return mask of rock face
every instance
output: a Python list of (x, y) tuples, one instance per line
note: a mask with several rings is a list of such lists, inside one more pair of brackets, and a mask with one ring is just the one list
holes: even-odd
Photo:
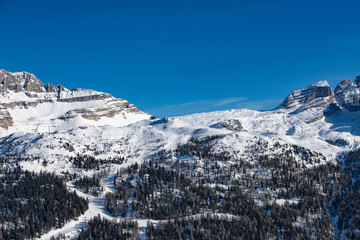
[(12, 73), (2, 69), (0, 72), (0, 128), (7, 129), (15, 124), (12, 114), (15, 111), (17, 116), (20, 109), (26, 109), (37, 108), (36, 116), (42, 114), (40, 110), (44, 112), (44, 108), (52, 109), (48, 113), (57, 112), (61, 114), (57, 119), (66, 120), (80, 116), (85, 119), (96, 121), (104, 117), (112, 118), (117, 115), (122, 114), (131, 113), (146, 114), (143, 113), (133, 105), (122, 99), (118, 99), (109, 94), (85, 89), (67, 89), (61, 85), (54, 86), (50, 83), (46, 85), (32, 74), (25, 72), (18, 72)]
[(360, 110), (360, 76), (356, 76), (354, 83), (350, 79), (344, 80), (339, 84), (337, 86), (334, 91), (336, 99), (339, 104), (339, 105), (348, 110), (353, 112), (358, 111)]
[(325, 116), (328, 117), (339, 114), (343, 108), (353, 112), (360, 111), (360, 75), (355, 78), (354, 83), (349, 79), (341, 81), (336, 87), (333, 92), (327, 81), (321, 81), (311, 85), (305, 89), (297, 90), (291, 93), (277, 109), (290, 109), (294, 113), (300, 113), (309, 109), (317, 108), (323, 111), (316, 113), (317, 115), (307, 121), (307, 123), (315, 122), (321, 119)]
[(341, 109), (338, 104), (339, 103), (331, 103), (328, 107), (328, 108), (324, 110), (323, 114), (326, 116), (330, 116), (339, 114), (341, 110)]
[(217, 128), (221, 129), (222, 128), (233, 131), (239, 131), (243, 130), (243, 129), (242, 125), (240, 121), (236, 119), (227, 119), (229, 120), (221, 121), (210, 126), (209, 127), (213, 128)]
[(321, 107), (325, 109), (332, 103), (335, 101), (334, 94), (332, 90), (327, 81), (322, 81), (315, 83), (304, 89), (294, 91), (288, 96), (278, 108), (279, 109), (283, 108), (288, 109), (298, 107), (298, 111), (296, 112), (301, 112), (306, 110), (310, 108)]
[(9, 91), (19, 92), (23, 91), (28, 92), (37, 92), (37, 93), (45, 91), (44, 84), (37, 78), (32, 74), (27, 72), (13, 73), (8, 72), (3, 69), (1, 70), (0, 71), (0, 93), (5, 94)]
[(163, 118), (162, 118), (151, 123), (149, 124), (152, 125), (163, 124), (168, 122), (169, 120), (169, 119), (165, 117)]
[(8, 127), (13, 125), (13, 123), (14, 123), (12, 118), (10, 114), (5, 108), (1, 108), (0, 111), (0, 126), (7, 129)]

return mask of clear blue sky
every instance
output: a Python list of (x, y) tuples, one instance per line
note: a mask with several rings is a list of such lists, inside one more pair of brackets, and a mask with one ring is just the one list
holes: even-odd
[(33, 73), (46, 83), (63, 84), (66, 88), (81, 87), (106, 92), (135, 104), (142, 110), (158, 116), (180, 115), (197, 112), (238, 108), (266, 109), (276, 106), (293, 90), (303, 88), (316, 81), (327, 79), (333, 87), (344, 78), (353, 78), (360, 73), (360, 0), (330, 1), (212, 1), (208, 0), (124, 1), (89, 0), (33, 1), (0, 0), (0, 67), (10, 71), (27, 71)]

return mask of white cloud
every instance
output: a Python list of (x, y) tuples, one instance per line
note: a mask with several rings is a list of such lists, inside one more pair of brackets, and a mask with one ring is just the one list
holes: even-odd
[(158, 116), (162, 116), (166, 113), (166, 116), (173, 116), (184, 115), (194, 113), (210, 111), (218, 110), (222, 110), (231, 108), (230, 104), (231, 105), (247, 100), (243, 97), (235, 97), (233, 98), (229, 98), (213, 100), (202, 100), (184, 103), (172, 105), (169, 105), (161, 107), (148, 110), (148, 112), (154, 115)]
[(221, 110), (246, 108), (256, 110), (266, 110), (273, 109), (281, 103), (281, 99), (274, 99), (255, 101), (245, 101), (248, 100), (244, 97), (235, 97), (231, 98), (227, 98), (214, 100), (202, 100), (171, 105), (167, 105), (162, 107), (147, 110), (147, 112), (156, 116), (161, 117), (165, 116), (169, 117), (174, 116), (178, 116), (190, 114), (203, 112), (207, 112)]
[(214, 106), (215, 107), (223, 106), (225, 105), (241, 102), (246, 100), (246, 98), (244, 97), (236, 97), (232, 98), (228, 98), (219, 100), (217, 100)]
[(283, 100), (284, 99), (269, 99), (267, 100), (251, 101), (239, 103), (236, 104), (236, 108), (245, 108), (255, 110), (270, 110), (280, 105)]

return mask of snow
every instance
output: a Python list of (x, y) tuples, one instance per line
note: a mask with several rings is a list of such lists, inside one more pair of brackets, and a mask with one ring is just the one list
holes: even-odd
[(98, 121), (90, 120), (84, 118), (76, 115), (72, 118), (65, 120), (59, 118), (69, 111), (79, 109), (97, 109), (102, 107), (106, 104), (104, 100), (98, 100), (94, 101), (80, 102), (75, 103), (57, 102), (50, 103), (50, 102), (39, 104), (35, 107), (23, 108), (17, 107), (9, 109), (8, 110), (12, 117), (15, 123), (16, 124), (7, 130), (1, 129), (3, 136), (13, 132), (38, 132), (42, 133), (47, 132), (72, 129), (81, 126), (101, 126), (110, 125), (119, 127), (145, 119), (149, 118), (148, 114), (132, 112), (125, 112), (118, 114), (113, 117), (101, 117)]
[[(95, 157), (103, 159), (119, 156), (126, 157), (130, 163), (137, 161), (141, 162), (162, 149), (169, 150), (174, 149), (177, 145), (186, 143), (192, 137), (200, 138), (213, 135), (226, 135), (225, 139), (230, 142), (223, 144), (231, 146), (235, 149), (242, 149), (248, 139), (252, 139), (256, 136), (260, 136), (264, 139), (275, 139), (302, 146), (321, 153), (332, 159), (339, 153), (358, 146), (360, 142), (359, 113), (355, 113), (344, 111), (339, 115), (331, 118), (322, 119), (310, 124), (304, 123), (320, 112), (318, 109), (310, 109), (295, 115), (290, 114), (286, 111), (275, 111), (261, 112), (249, 110), (236, 110), (196, 114), (181, 117), (171, 118), (166, 123), (152, 124), (152, 120), (146, 120), (147, 116), (135, 113), (127, 113), (125, 120), (121, 115), (117, 115), (113, 118), (103, 118), (98, 121), (88, 120), (78, 117), (64, 121), (55, 118), (65, 111), (60, 107), (52, 113), (50, 107), (39, 107), (35, 110), (32, 118), (23, 117), (22, 110), (14, 109), (11, 113), (21, 124), (12, 130), (23, 131), (2, 139), (4, 143), (12, 144), (11, 152), (15, 154), (23, 154), (56, 159), (58, 155), (71, 156), (78, 154), (94, 155), (95, 151), (101, 152)], [(225, 129), (208, 127), (213, 124), (228, 119), (236, 119), (240, 121), (245, 130), (236, 133)], [(346, 146), (338, 146), (329, 144), (327, 140), (335, 140), (344, 139), (350, 144)], [(70, 152), (63, 147), (64, 143), (70, 143), (76, 151)], [(51, 117), (47, 117), (47, 113), (51, 113)], [(54, 119), (46, 122), (48, 118)], [(34, 132), (26, 134), (24, 132)]]
[[(91, 176), (95, 171), (81, 171), (77, 169), (68, 161), (69, 157), (78, 155), (91, 155), (99, 159), (107, 159), (115, 157), (124, 157), (127, 161), (121, 165), (111, 165), (111, 171), (103, 180), (104, 191), (101, 196), (95, 197), (82, 193), (69, 184), (68, 188), (76, 190), (79, 195), (89, 198), (90, 202), (89, 210), (77, 219), (66, 224), (63, 228), (53, 230), (45, 235), (40, 239), (48, 239), (52, 236), (64, 233), (71, 238), (77, 235), (77, 230), (86, 227), (85, 220), (98, 215), (111, 219), (113, 218), (104, 210), (104, 198), (106, 193), (112, 190), (112, 179), (118, 169), (124, 168), (136, 162), (140, 163), (151, 158), (159, 151), (175, 149), (178, 145), (187, 143), (191, 137), (200, 138), (216, 135), (224, 135), (217, 142), (214, 150), (220, 152), (226, 150), (235, 154), (243, 154), (248, 146), (256, 140), (266, 141), (270, 149), (278, 142), (284, 145), (289, 144), (295, 144), (323, 154), (327, 161), (334, 161), (341, 153), (358, 147), (360, 143), (360, 113), (343, 110), (336, 116), (326, 117), (311, 123), (307, 123), (315, 117), (322, 115), (324, 109), (319, 107), (305, 108), (325, 100), (323, 98), (310, 102), (309, 105), (300, 106), (296, 102), (291, 109), (280, 109), (263, 112), (245, 109), (209, 112), (171, 118), (164, 120), (149, 120), (150, 115), (140, 112), (133, 112), (125, 110), (111, 117), (102, 117), (97, 120), (90, 120), (76, 114), (72, 117), (65, 120), (59, 118), (72, 111), (83, 109), (94, 111), (111, 109), (118, 109), (118, 104), (128, 102), (110, 97), (105, 99), (70, 103), (56, 101), (53, 93), (35, 93), (33, 99), (22, 92), (10, 92), (4, 96), (0, 96), (0, 102), (5, 103), (11, 103), (15, 101), (34, 102), (40, 100), (46, 100), (33, 107), (13, 107), (7, 109), (15, 123), (11, 128), (0, 130), (0, 154), (26, 157), (30, 156), (32, 160), (19, 162), (22, 168), (32, 171), (46, 171), (59, 173), (63, 171), (75, 172)], [(230, 120), (238, 120), (243, 127), (243, 131), (235, 132), (222, 128), (211, 128), (213, 124)], [(61, 99), (66, 99), (92, 95), (104, 94), (90, 90), (65, 90), (61, 95)], [(341, 146), (328, 143), (339, 139), (345, 140), (349, 144)], [(320, 81), (309, 87), (323, 87), (328, 86), (328, 82)], [(148, 220), (138, 219), (140, 228), (145, 228)], [(278, 198), (277, 203), (283, 205), (285, 200)], [(294, 97), (301, 91), (294, 91)], [(257, 159), (246, 159), (253, 162)], [(184, 157), (184, 161), (191, 160)], [(69, 146), (74, 149), (70, 151)]]
[[(109, 188), (110, 183), (108, 181), (107, 184), (105, 182), (105, 190), (99, 197), (95, 197), (91, 195), (82, 192), (76, 189), (73, 185), (69, 184), (69, 188), (76, 191), (79, 196), (89, 199), (89, 209), (82, 215), (76, 219), (71, 221), (67, 223), (63, 227), (59, 229), (55, 229), (41, 236), (41, 239), (48, 240), (53, 236), (57, 236), (63, 233), (67, 237), (75, 240), (79, 233), (78, 230), (85, 229), (88, 221), (92, 218), (99, 215), (103, 218), (106, 218), (111, 220), (114, 219), (104, 208), (105, 202), (105, 197), (106, 193), (110, 191)], [(109, 174), (106, 180), (108, 180), (114, 177), (114, 173)]]
[(312, 87), (329, 87), (330, 86), (328, 82), (329, 81), (324, 80), (323, 81), (319, 81), (310, 85)]

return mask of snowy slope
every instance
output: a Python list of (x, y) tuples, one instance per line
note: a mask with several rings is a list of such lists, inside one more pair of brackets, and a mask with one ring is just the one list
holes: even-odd
[[(70, 157), (83, 156), (93, 156), (98, 160), (109, 160), (113, 158), (124, 158), (125, 162), (121, 165), (111, 164), (111, 172), (102, 180), (106, 191), (111, 191), (111, 183), (116, 171), (136, 162), (140, 163), (153, 158), (159, 151), (171, 151), (195, 138), (199, 139), (209, 136), (222, 135), (221, 139), (214, 141), (213, 152), (227, 152), (236, 158), (240, 157), (250, 162), (256, 160), (256, 156), (248, 152), (249, 147), (260, 141), (265, 144), (261, 151), (277, 154), (275, 145), (279, 144), (291, 152), (293, 144), (320, 153), (319, 164), (333, 161), (345, 151), (358, 148), (360, 141), (360, 112), (348, 110), (337, 103), (334, 94), (326, 81), (315, 83), (304, 89), (293, 91), (277, 109), (270, 111), (258, 111), (243, 109), (201, 113), (179, 117), (159, 119), (150, 119), (150, 115), (140, 111), (125, 100), (113, 98), (110, 94), (97, 92), (92, 90), (76, 89), (69, 90), (61, 86), (55, 87), (51, 85), (46, 87), (33, 76), (26, 73), (9, 73), (1, 70), (0, 74), (5, 74), (9, 80), (9, 84), (2, 84), (0, 102), (3, 119), (11, 119), (8, 126), (0, 128), (0, 155), (6, 160), (1, 167), (14, 167), (17, 163), (24, 169), (38, 171), (43, 170), (60, 173), (66, 171), (79, 173), (91, 176), (96, 170), (84, 171), (78, 168), (70, 161)], [(42, 237), (48, 240), (53, 234), (64, 233), (85, 226), (84, 220), (99, 213), (110, 218), (103, 208), (104, 194), (97, 198), (90, 197), (90, 210), (85, 215), (61, 229), (52, 231)], [(335, 113), (325, 114), (332, 104), (339, 108)], [(307, 164), (306, 160), (293, 156), (310, 168), (315, 165)], [(31, 81), (37, 84), (28, 85)]]
[[(271, 141), (280, 139), (288, 143), (299, 145), (315, 151), (320, 152), (331, 159), (335, 158), (338, 153), (357, 147), (360, 143), (359, 128), (359, 114), (345, 111), (336, 116), (328, 117), (312, 123), (306, 123), (306, 120), (314, 114), (318, 114), (316, 110), (310, 109), (297, 115), (288, 114), (291, 110), (278, 110), (266, 112), (261, 112), (249, 110), (235, 110), (197, 114), (174, 118), (170, 118), (167, 122), (152, 120), (145, 120), (124, 126), (104, 125), (95, 125), (84, 124), (84, 120), (78, 121), (82, 124), (71, 129), (61, 129), (48, 133), (15, 133), (1, 139), (2, 153), (9, 153), (19, 156), (34, 156), (53, 160), (55, 165), (48, 165), (49, 170), (56, 170), (59, 156), (65, 160), (62, 164), (67, 164), (66, 156), (91, 155), (99, 159), (107, 159), (119, 156), (124, 157), (131, 163), (135, 161), (142, 161), (150, 157), (155, 153), (161, 150), (173, 150), (177, 145), (186, 143), (192, 137), (200, 138), (205, 136), (218, 135), (226, 135), (225, 139), (229, 139), (229, 147), (241, 149), (246, 142), (245, 140), (257, 137)], [(239, 132), (234, 132), (224, 128), (211, 128), (212, 124), (236, 118), (243, 125), (243, 130)], [(347, 143), (342, 145), (336, 142), (342, 142)]]
[(49, 84), (46, 86), (32, 74), (24, 72), (11, 73), (4, 70), (0, 70), (0, 134), (3, 136), (16, 132), (30, 132), (43, 133), (75, 128), (82, 125), (101, 126), (107, 125), (118, 126), (122, 126), (151, 117), (147, 114), (142, 112), (133, 105), (122, 99), (115, 98), (109, 94), (85, 89), (67, 89), (61, 85), (55, 86)]
[[(305, 89), (294, 91), (284, 102), (289, 102), (289, 98), (293, 100), (290, 105), (270, 111), (263, 112), (244, 109), (202, 113), (160, 120), (148, 120), (150, 115), (137, 111), (129, 111), (125, 109), (112, 117), (104, 116), (95, 120), (87, 118), (71, 111), (78, 109), (85, 109), (90, 112), (94, 109), (104, 108), (113, 102), (122, 101), (112, 97), (98, 100), (73, 102), (71, 103), (58, 101), (41, 103), (33, 107), (22, 108), (18, 106), (7, 109), (14, 120), (14, 125), (6, 129), (2, 129), (1, 153), (21, 157), (29, 156), (50, 159), (55, 162), (59, 162), (59, 155), (63, 160), (62, 165), (67, 164), (67, 157), (79, 155), (89, 155), (94, 156), (98, 159), (107, 159), (120, 156), (126, 158), (129, 163), (149, 158), (155, 153), (161, 150), (169, 150), (187, 142), (192, 137), (200, 138), (211, 135), (225, 135), (231, 138), (236, 135), (239, 142), (229, 144), (235, 148), (242, 148), (237, 145), (242, 145), (241, 139), (250, 139), (255, 137), (279, 139), (292, 144), (296, 144), (322, 153), (333, 160), (339, 152), (358, 147), (360, 141), (359, 118), (359, 112), (351, 112), (344, 109), (337, 115), (324, 116), (324, 111), (334, 99), (327, 82), (318, 82)], [(232, 131), (223, 126), (225, 122), (232, 122), (240, 125), (241, 132)], [(81, 90), (77, 93), (68, 93), (64, 96), (74, 95), (83, 96), (96, 91)], [(59, 166), (49, 164), (46, 168), (54, 170)], [(318, 104), (319, 102), (328, 104)]]

